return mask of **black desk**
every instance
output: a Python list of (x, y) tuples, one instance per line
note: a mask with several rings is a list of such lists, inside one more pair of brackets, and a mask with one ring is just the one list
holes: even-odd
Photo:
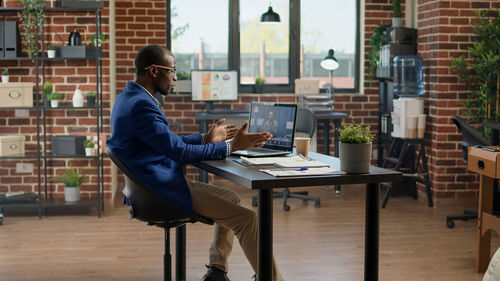
[[(253, 190), (258, 190), (259, 201), (258, 206), (258, 251), (259, 267), (258, 271), (259, 281), (272, 281), (272, 257), (273, 251), (272, 246), (273, 236), (272, 227), (273, 223), (272, 200), (272, 188), (332, 185), (359, 184), (366, 184), (365, 231), (365, 253), (364, 266), (365, 270), (364, 281), (378, 281), (379, 234), (379, 182), (403, 181), (402, 173), (372, 166), (369, 174), (352, 174), (302, 177), (291, 177), (275, 178), (258, 170), (267, 166), (244, 166), (233, 161), (236, 157), (229, 157), (223, 160), (202, 161), (192, 165)], [(310, 152), (309, 157), (331, 164), (333, 168), (340, 169), (340, 163), (337, 158)]]

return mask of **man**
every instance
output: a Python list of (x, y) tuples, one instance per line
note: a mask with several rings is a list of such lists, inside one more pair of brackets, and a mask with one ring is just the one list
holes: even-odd
[[(257, 272), (257, 222), (255, 212), (239, 205), (241, 198), (236, 192), (208, 184), (186, 180), (181, 169), (183, 165), (205, 160), (226, 158), (232, 151), (259, 147), (273, 136), (268, 132), (258, 133), (246, 133), (248, 121), (239, 130), (233, 125), (223, 125), (224, 119), (215, 123), (206, 134), (196, 134), (184, 136), (178, 136), (171, 131), (167, 120), (159, 107), (159, 103), (152, 95), (158, 92), (166, 96), (173, 88), (177, 79), (175, 58), (171, 52), (165, 48), (155, 45), (149, 45), (140, 50), (135, 59), (136, 77), (134, 82), (130, 81), (122, 93), (118, 95), (111, 116), (111, 136), (107, 141), (107, 145), (113, 152), (134, 174), (141, 181), (156, 194), (188, 213), (194, 212), (214, 220), (215, 224), (214, 240), (210, 248), (208, 270), (201, 281), (230, 281), (227, 275), (229, 255), (232, 249), (235, 234), (253, 269)], [(273, 259), (273, 279), (279, 281), (284, 280)]]
[(268, 117), (266, 120), (263, 125), (263, 131), (269, 132), (273, 134), (276, 134), (278, 129), (278, 122), (274, 117), (274, 113), (275, 112), (271, 111), (268, 113)]

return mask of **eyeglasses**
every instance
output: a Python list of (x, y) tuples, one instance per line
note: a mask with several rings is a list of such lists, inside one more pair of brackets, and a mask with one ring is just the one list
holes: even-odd
[(157, 68), (169, 70), (173, 75), (176, 75), (176, 68), (175, 68), (164, 66), (153, 64), (145, 68), (146, 70), (152, 67), (156, 67)]

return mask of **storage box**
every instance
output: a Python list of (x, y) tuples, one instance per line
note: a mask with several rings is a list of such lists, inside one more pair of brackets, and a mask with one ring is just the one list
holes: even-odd
[(70, 8), (103, 8), (104, 6), (104, 2), (102, 1), (88, 0), (57, 0), (55, 3), (55, 7)]
[(500, 147), (491, 146), (487, 147), (480, 147), (470, 146), (468, 153), (468, 170), (493, 178), (498, 178), (500, 175)]
[(57, 58), (75, 58), (90, 59), (94, 59), (98, 58), (102, 56), (102, 48), (100, 47), (86, 46), (56, 46), (55, 49)]
[(34, 84), (29, 82), (22, 82), (20, 83), (0, 83), (0, 107), (4, 108), (21, 107), (33, 107), (33, 88)]
[(52, 155), (57, 156), (84, 156), (85, 154), (83, 143), (86, 139), (86, 136), (51, 136), (52, 150)]
[(0, 136), (0, 156), (24, 156), (25, 152), (25, 137), (20, 135), (2, 135), (4, 136)]

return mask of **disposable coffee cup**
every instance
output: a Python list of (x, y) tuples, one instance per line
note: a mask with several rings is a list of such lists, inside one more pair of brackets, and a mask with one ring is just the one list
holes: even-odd
[(300, 154), (307, 157), (308, 156), (309, 146), (311, 138), (307, 137), (296, 137), (295, 140), (296, 152), (298, 156)]
[(416, 138), (417, 134), (417, 127), (418, 117), (416, 116), (409, 116), (406, 121), (407, 135), (408, 138)]
[(418, 117), (417, 132), (418, 130), (418, 138), (424, 138), (425, 133), (426, 121), (426, 115), (424, 114), (419, 114)]

